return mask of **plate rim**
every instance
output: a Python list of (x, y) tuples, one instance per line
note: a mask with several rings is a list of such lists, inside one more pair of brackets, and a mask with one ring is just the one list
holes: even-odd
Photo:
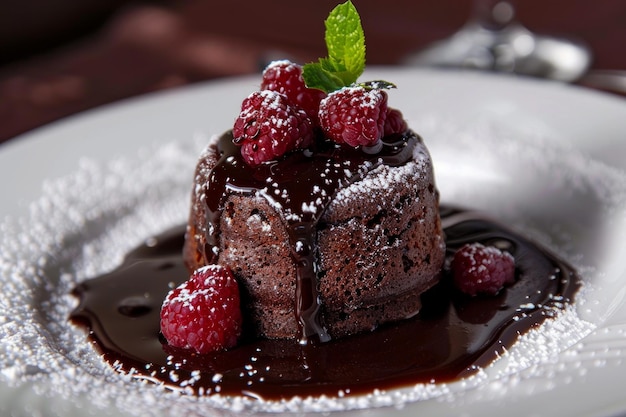
[[(257, 81), (256, 75), (249, 75), (189, 85), (173, 90), (161, 91), (127, 99), (106, 105), (70, 116), (18, 136), (0, 145), (0, 166), (2, 161), (14, 158), (18, 159), (35, 151), (38, 146), (59, 136), (65, 130), (77, 123), (86, 125), (112, 117), (118, 117), (121, 113), (132, 111), (134, 107), (149, 106), (155, 101), (160, 102), (171, 100), (182, 100), (211, 93), (212, 90), (244, 85), (254, 88), (253, 83)], [(613, 106), (617, 107), (626, 114), (626, 102), (619, 98), (605, 93), (588, 90), (582, 87), (550, 83), (543, 80), (513, 78), (506, 76), (471, 72), (437, 71), (430, 70), (404, 69), (384, 67), (375, 67), (367, 71), (369, 75), (388, 74), (392, 75), (400, 73), (413, 75), (417, 74), (423, 77), (441, 79), (458, 77), (463, 82), (472, 82), (477, 80), (488, 83), (495, 83), (501, 86), (509, 86), (514, 83), (517, 88), (546, 88), (553, 94), (605, 102), (607, 106)], [(626, 399), (613, 405), (614, 409), (608, 412), (623, 412), (626, 408)], [(29, 202), (22, 199), (20, 208)], [(7, 174), (6, 170), (0, 169), (0, 174)], [(44, 174), (40, 181), (45, 181), (45, 173), (40, 174)], [(623, 167), (616, 167), (623, 170), (626, 166), (626, 161)], [(6, 389), (2, 383), (0, 390)], [(404, 410), (412, 408), (409, 404)], [(110, 156), (106, 156), (102, 158), (106, 160)], [(2, 216), (0, 222), (5, 220)], [(0, 214), (4, 214), (1, 209)]]

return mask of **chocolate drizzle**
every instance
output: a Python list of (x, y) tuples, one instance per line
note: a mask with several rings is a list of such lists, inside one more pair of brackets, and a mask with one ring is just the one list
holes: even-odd
[(369, 172), (381, 164), (396, 166), (404, 164), (410, 160), (416, 143), (421, 139), (411, 131), (401, 135), (391, 135), (383, 139), (381, 149), (372, 155), (359, 150), (347, 149), (329, 141), (317, 141), (316, 148), (291, 154), (287, 159), (266, 163), (253, 168), (245, 163), (232, 139), (232, 133), (228, 132), (220, 138), (217, 147), (220, 159), (211, 171), (205, 197), (207, 222), (208, 226), (204, 259), (207, 264), (216, 263), (219, 257), (220, 215), (224, 209), (226, 199), (230, 194), (257, 195), (262, 197), (281, 214), (287, 226), (293, 259), (297, 274), (294, 312), (301, 331), (300, 343), (305, 344), (312, 340), (329, 341), (330, 337), (318, 319), (320, 307), (317, 285), (316, 225), (338, 190), (365, 177)]
[(498, 358), (523, 334), (553, 316), (572, 300), (579, 286), (579, 278), (571, 267), (544, 249), (502, 226), (473, 213), (443, 207), (442, 214), (449, 255), (466, 242), (476, 241), (501, 247), (511, 252), (516, 260), (516, 282), (495, 296), (468, 297), (454, 290), (446, 270), (438, 285), (422, 295), (422, 309), (416, 317), (382, 326), (377, 330), (317, 344), (300, 345), (295, 341), (258, 339), (246, 334), (237, 347), (227, 351), (204, 355), (169, 347), (159, 334), (159, 314), (161, 303), (173, 283), (178, 285), (189, 277), (181, 256), (184, 227), (166, 232), (128, 254), (122, 266), (110, 273), (81, 283), (74, 292), (81, 300), (70, 319), (90, 327), (89, 337), (101, 351), (105, 360), (125, 372), (133, 371), (135, 377), (163, 384), (172, 389), (203, 395), (214, 393), (278, 400), (294, 397), (356, 395), (424, 383), (453, 381), (469, 376)]

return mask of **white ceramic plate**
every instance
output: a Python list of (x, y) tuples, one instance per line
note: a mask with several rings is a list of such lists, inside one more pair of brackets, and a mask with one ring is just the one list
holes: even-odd
[[(622, 384), (626, 370), (626, 264), (622, 261), (626, 231), (626, 102), (614, 97), (554, 83), (474, 73), (381, 68), (370, 70), (362, 79), (388, 79), (400, 87), (390, 93), (390, 105), (401, 109), (413, 128), (424, 136), (433, 156), (442, 200), (486, 211), (546, 245), (580, 269), (586, 284), (572, 313), (521, 342), (491, 368), (470, 381), (398, 393), (342, 408), (382, 403), (393, 407), (349, 411), (341, 415), (487, 415), (605, 416), (626, 413)], [(141, 387), (139, 409), (132, 410), (132, 393), (127, 401), (91, 392), (125, 382), (102, 366), (80, 331), (53, 321), (67, 314), (71, 301), (50, 296), (74, 281), (114, 266), (125, 250), (154, 228), (185, 220), (188, 184), (196, 155), (206, 136), (229, 129), (243, 98), (258, 86), (258, 77), (246, 77), (203, 84), (126, 101), (65, 119), (0, 146), (0, 233), (0, 278), (6, 293), (16, 292), (24, 280), (29, 294), (0, 300), (0, 412), (17, 416), (40, 415), (176, 415), (183, 410), (190, 415), (224, 415), (219, 411), (190, 401), (147, 397), (154, 387)], [(93, 387), (80, 390), (70, 388), (72, 377)], [(48, 285), (43, 292), (35, 284)], [(296, 410), (313, 411), (315, 406)], [(162, 203), (163, 213), (154, 209)]]

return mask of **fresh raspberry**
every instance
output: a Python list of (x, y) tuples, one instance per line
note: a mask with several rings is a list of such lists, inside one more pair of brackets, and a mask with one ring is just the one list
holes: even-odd
[(273, 160), (295, 149), (305, 148), (311, 144), (314, 137), (312, 124), (310, 119), (303, 110), (291, 104), (286, 96), (274, 91), (265, 90), (254, 92), (243, 101), (241, 111), (234, 124), (233, 135), (235, 144), (241, 147), (242, 156), (251, 165), (257, 165), (267, 161)]
[(485, 246), (479, 243), (473, 243), (471, 244), (466, 244), (455, 252), (451, 265), (454, 282), (457, 287), (463, 292), (473, 296), (479, 293), (495, 295), (507, 284), (513, 283), (515, 279), (515, 271), (514, 258), (510, 253), (502, 251), (495, 247), (489, 246)]
[(384, 136), (399, 133), (404, 133), (408, 129), (408, 125), (402, 114), (399, 110), (392, 108), (388, 107), (384, 127)]
[(235, 346), (241, 333), (242, 323), (242, 316), (240, 308), (240, 298), (238, 285), (230, 269), (215, 265), (211, 265), (196, 270), (189, 279), (178, 287), (168, 293), (164, 301), (160, 314), (160, 328), (169, 345), (182, 348), (192, 349), (199, 353), (206, 353), (229, 348)]
[(318, 111), (321, 100), (326, 97), (326, 93), (321, 90), (311, 88), (307, 88), (304, 80), (302, 76), (302, 66), (285, 60), (271, 62), (266, 68), (263, 73), (261, 85), (261, 90), (270, 90), (278, 92), (285, 95), (291, 103), (302, 108), (316, 125), (318, 124)]
[(321, 126), (325, 134), (331, 139), (339, 143), (344, 143), (352, 147), (365, 146), (373, 146), (383, 137), (385, 120), (387, 115), (387, 92), (377, 89), (366, 89), (362, 87), (346, 87), (328, 95), (320, 104), (319, 117)]

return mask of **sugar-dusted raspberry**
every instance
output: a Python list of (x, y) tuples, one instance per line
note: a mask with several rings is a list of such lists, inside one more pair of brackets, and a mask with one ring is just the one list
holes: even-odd
[(233, 129), (233, 135), (235, 144), (241, 147), (242, 156), (251, 166), (275, 159), (295, 149), (305, 148), (312, 143), (314, 136), (311, 120), (302, 109), (291, 104), (285, 95), (274, 91), (264, 90), (254, 92), (243, 101), (240, 114), (236, 120)]
[(384, 136), (399, 133), (404, 133), (408, 129), (408, 125), (401, 112), (397, 109), (388, 107), (384, 127)]
[(496, 294), (507, 284), (513, 283), (515, 279), (515, 266), (513, 256), (509, 253), (492, 246), (486, 246), (479, 243), (473, 243), (471, 244), (466, 244), (458, 250), (454, 255), (451, 265), (452, 272), (455, 285), (463, 292), (473, 296), (479, 293), (490, 294)]
[(287, 60), (281, 60), (270, 63), (266, 68), (263, 73), (261, 85), (261, 90), (270, 90), (278, 92), (287, 96), (291, 103), (298, 106), (304, 110), (313, 122), (314, 124), (318, 125), (318, 111), (321, 100), (326, 97), (326, 93), (321, 90), (311, 88), (307, 88), (304, 80), (302, 76), (302, 67)]
[(168, 293), (163, 303), (160, 315), (160, 326), (162, 334), (171, 346), (193, 350), (199, 353), (206, 353), (229, 348), (235, 346), (241, 333), (242, 323), (242, 316), (240, 308), (240, 297), (238, 285), (230, 269), (215, 265), (210, 265), (196, 270), (189, 279), (178, 287)]
[(353, 147), (364, 146), (373, 146), (383, 137), (385, 120), (387, 115), (387, 95), (385, 91), (377, 89), (368, 89), (360, 87), (346, 87), (331, 93), (321, 102), (319, 113), (320, 124), (325, 134), (331, 139), (339, 143), (344, 143)]

